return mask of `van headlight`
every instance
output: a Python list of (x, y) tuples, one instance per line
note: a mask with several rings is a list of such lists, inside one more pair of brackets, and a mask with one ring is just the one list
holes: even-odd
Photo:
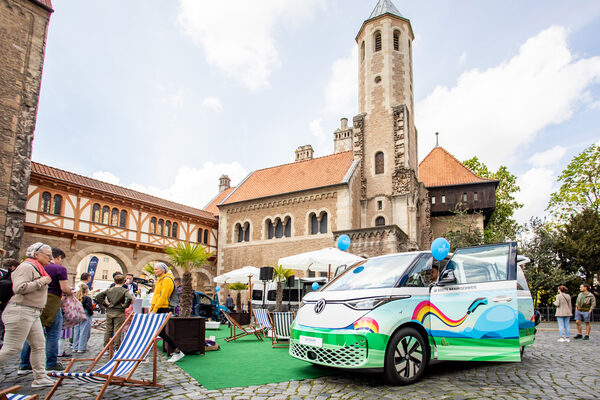
[(376, 308), (390, 301), (392, 299), (389, 297), (374, 297), (370, 298), (367, 298), (351, 300), (344, 302), (345, 305), (353, 309), (358, 310), (371, 310)]

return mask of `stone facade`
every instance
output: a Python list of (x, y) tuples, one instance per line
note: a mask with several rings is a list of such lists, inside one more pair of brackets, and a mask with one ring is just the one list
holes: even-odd
[(0, 248), (7, 250), (6, 256), (16, 256), (20, 249), (24, 229), (25, 209), (30, 173), (31, 150), (36, 120), (49, 17), (52, 11), (36, 2), (25, 0), (0, 0), (0, 164)]

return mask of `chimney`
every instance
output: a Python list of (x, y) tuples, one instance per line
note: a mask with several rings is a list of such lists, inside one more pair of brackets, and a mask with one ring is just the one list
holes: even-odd
[(298, 147), (295, 151), (296, 157), (295, 162), (309, 160), (313, 159), (313, 153), (314, 153), (313, 149), (311, 145), (304, 145), (306, 146), (302, 146)]
[(226, 175), (222, 175), (219, 179), (219, 193), (220, 193), (230, 188), (230, 178)]
[(348, 118), (341, 118), (341, 127), (334, 132), (334, 154), (338, 153), (352, 150), (353, 146), (352, 140), (353, 134), (352, 128), (348, 127)]

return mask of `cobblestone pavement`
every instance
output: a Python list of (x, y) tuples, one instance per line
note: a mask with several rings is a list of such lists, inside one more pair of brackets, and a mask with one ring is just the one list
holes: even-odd
[[(218, 400), (235, 399), (402, 399), (551, 399), (600, 399), (600, 323), (593, 323), (590, 341), (573, 340), (569, 343), (559, 343), (556, 323), (546, 323), (539, 326), (535, 345), (526, 349), (523, 361), (519, 363), (463, 362), (439, 362), (430, 366), (422, 380), (412, 386), (398, 387), (388, 385), (380, 375), (342, 372), (336, 375), (320, 378), (247, 387), (212, 390), (206, 390), (176, 365), (167, 363), (164, 355), (160, 355), (159, 382), (165, 386), (159, 389), (130, 387), (126, 388), (112, 387), (107, 390), (104, 399), (214, 399)], [(34, 390), (30, 387), (32, 375), (17, 376), (15, 361), (0, 367), (0, 388), (19, 384), (23, 386), (21, 393), (38, 393), (42, 399), (48, 389)], [(100, 386), (69, 382), (60, 388), (53, 399), (93, 399)], [(90, 342), (90, 353), (77, 355), (88, 357), (101, 348), (102, 334), (94, 329)], [(145, 362), (136, 373), (137, 377), (151, 377), (152, 362)], [(575, 324), (571, 325), (571, 336), (575, 335)]]

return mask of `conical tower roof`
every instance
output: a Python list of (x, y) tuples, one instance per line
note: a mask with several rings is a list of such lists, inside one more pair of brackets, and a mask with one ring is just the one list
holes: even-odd
[(375, 8), (371, 14), (368, 19), (371, 19), (387, 13), (393, 14), (398, 16), (403, 17), (402, 15), (394, 5), (391, 0), (379, 0)]

